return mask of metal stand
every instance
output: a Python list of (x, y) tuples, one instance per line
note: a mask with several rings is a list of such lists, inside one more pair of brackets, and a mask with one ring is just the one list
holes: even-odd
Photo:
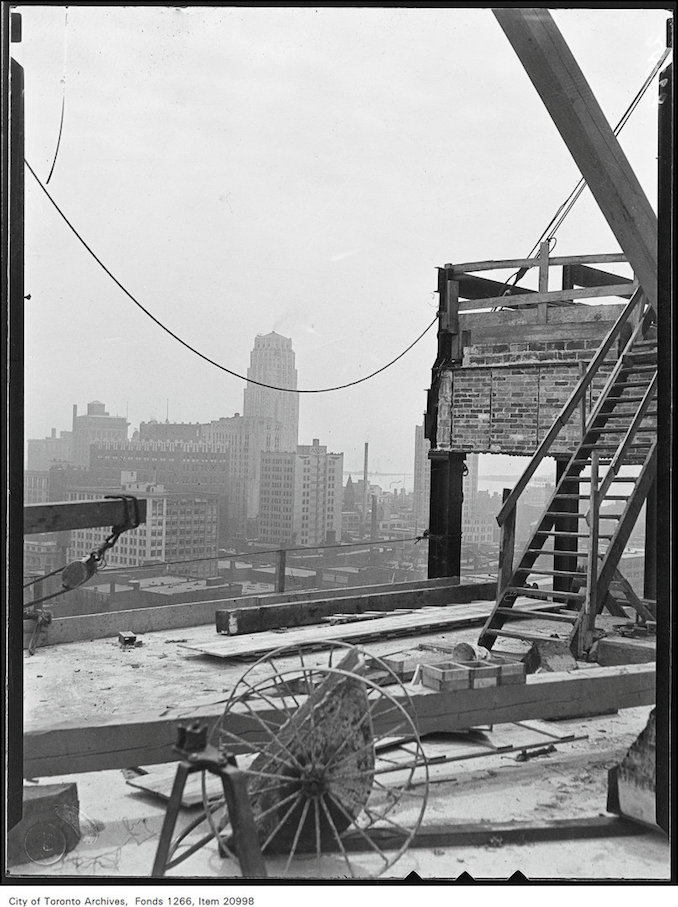
[(215, 835), (211, 832), (184, 850), (178, 858), (174, 856), (181, 842), (208, 817), (207, 811), (191, 823), (173, 840), (173, 836), (187, 779), (192, 773), (206, 771), (221, 778), (224, 796), (233, 833), (233, 848), (238, 858), (244, 878), (265, 878), (267, 875), (252, 811), (250, 806), (244, 774), (221, 752), (216, 747), (207, 744), (207, 728), (196, 723), (190, 727), (179, 726), (177, 743), (174, 749), (184, 757), (179, 763), (159, 840), (151, 876), (155, 878), (162, 878), (166, 871), (182, 862), (213, 839)]

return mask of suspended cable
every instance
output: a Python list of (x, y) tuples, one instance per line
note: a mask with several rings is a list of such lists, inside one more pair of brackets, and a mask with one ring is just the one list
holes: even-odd
[[(547, 237), (551, 239), (562, 224), (587, 185), (586, 180), (581, 178), (568, 197), (561, 205), (531, 250), (527, 257), (531, 257), (537, 250), (541, 242)], [(661, 68), (670, 52), (670, 48), (666, 48), (648, 76), (632, 100), (621, 118), (613, 130), (615, 136), (619, 135), (635, 110)]]
[(65, 8), (64, 33), (64, 51), (63, 66), (62, 89), (62, 99), (60, 121), (56, 147), (52, 163), (45, 185), (48, 185), (53, 173), (58, 155), (60, 146), (63, 128), (65, 111), (66, 89), (66, 73), (67, 51), (67, 36), (68, 14), (68, 7)]
[(160, 561), (152, 564), (131, 566), (108, 566), (99, 572), (100, 575), (109, 572), (124, 573), (144, 569), (148, 570), (156, 567), (181, 565), (189, 563), (197, 563), (218, 560), (228, 560), (273, 554), (277, 554), (284, 549), (286, 553), (300, 551), (312, 551), (341, 548), (348, 549), (379, 545), (384, 546), (421, 541), (423, 536), (416, 536), (401, 539), (379, 540), (372, 540), (351, 544), (334, 544), (287, 548), (283, 549), (277, 548), (258, 551), (248, 551), (237, 553), (229, 553), (223, 556), (215, 555), (209, 557), (193, 558), (175, 561)]
[[(566, 218), (587, 186), (586, 180), (582, 177), (565, 200), (559, 207), (525, 258), (531, 258), (537, 252), (542, 242), (548, 238), (549, 243), (555, 239), (555, 234)], [(628, 121), (661, 68), (670, 52), (670, 48), (666, 48), (648, 76), (645, 80), (613, 130), (615, 136), (619, 135)], [(501, 292), (496, 295), (503, 295), (506, 290), (518, 283), (527, 272), (528, 268), (521, 268), (508, 278), (505, 282)]]
[(217, 362), (198, 350), (175, 333), (147, 309), (114, 275), (75, 228), (41, 181), (29, 163), (25, 160), (26, 166), (55, 209), (72, 232), (83, 246), (104, 271), (132, 302), (166, 333), (187, 349), (209, 364), (230, 375), (246, 382), (274, 390), (297, 394), (318, 394), (341, 390), (355, 386), (367, 381), (388, 369), (407, 354), (437, 322), (437, 315), (429, 325), (400, 353), (387, 363), (369, 374), (358, 379), (339, 385), (321, 388), (307, 389), (294, 389), (265, 383), (243, 375)]
[(25, 589), (50, 577), (56, 574), (62, 572), (66, 568), (67, 564), (61, 566), (46, 574), (44, 574), (24, 584), (23, 587)]

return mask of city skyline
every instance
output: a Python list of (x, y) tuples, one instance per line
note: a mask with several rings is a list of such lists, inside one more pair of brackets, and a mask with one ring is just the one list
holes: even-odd
[[(23, 41), (13, 50), (26, 72), (26, 158), (44, 184), (53, 159), (63, 89), (67, 96), (63, 138), (48, 191), (114, 275), (168, 328), (215, 362), (246, 376), (251, 336), (275, 331), (294, 339), (300, 389), (318, 389), (356, 380), (383, 366), (406, 348), (436, 316), (436, 267), (448, 262), (525, 255), (580, 175), (489, 9), (291, 9), (70, 7), (64, 35), (64, 7), (18, 6), (23, 16)], [(128, 300), (79, 245), (28, 172), (26, 182), (26, 437), (36, 438), (67, 424), (69, 408), (87, 386), (87, 399), (107, 400), (111, 412), (137, 424), (152, 417), (179, 420), (206, 422), (239, 411), (245, 382), (217, 370), (167, 336)], [(433, 328), (405, 357), (377, 377), (345, 391), (306, 396), (300, 412), (299, 438), (322, 437), (331, 449), (343, 449), (347, 466), (360, 465), (363, 443), (369, 442), (374, 472), (408, 472), (411, 427), (420, 422), (436, 343)], [(557, 9), (553, 14), (611, 121), (616, 123), (664, 48), (665, 10)], [(652, 203), (656, 197), (656, 102), (649, 92), (620, 139)], [(617, 250), (617, 243), (587, 192), (558, 233), (558, 254)], [(530, 136), (515, 125), (521, 117), (530, 119)]]

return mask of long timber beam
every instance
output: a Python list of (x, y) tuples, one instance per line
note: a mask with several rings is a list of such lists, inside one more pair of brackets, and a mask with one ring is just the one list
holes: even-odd
[[(526, 683), (481, 689), (438, 692), (427, 690), (410, 694), (420, 733), (461, 730), (476, 726), (537, 718), (548, 719), (590, 716), (616, 709), (648, 705), (655, 703), (655, 670), (653, 665), (638, 664), (585, 669), (568, 673), (537, 674), (528, 676)], [(46, 728), (43, 723), (27, 727), (24, 739), (24, 776), (32, 778), (172, 762), (177, 758), (172, 746), (175, 741), (177, 723), (205, 722), (211, 727), (223, 713), (223, 701), (196, 708), (182, 707), (162, 714), (130, 715), (107, 721), (96, 720)], [(231, 728), (244, 736), (250, 728), (239, 725)], [(256, 736), (258, 726), (252, 718), (242, 718), (249, 721)], [(388, 721), (387, 716), (375, 716), (375, 722)]]
[(649, 301), (656, 305), (657, 283), (657, 218), (615, 135), (573, 55), (546, 8), (496, 8), (492, 11), (546, 107), (635, 273)]

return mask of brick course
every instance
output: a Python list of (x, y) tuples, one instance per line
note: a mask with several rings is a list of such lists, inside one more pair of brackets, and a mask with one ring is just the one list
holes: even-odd
[[(444, 372), (446, 389), (445, 400), (439, 411), (438, 448), (469, 452), (489, 452), (516, 455), (531, 455), (549, 429), (580, 378), (581, 370), (591, 359), (610, 326), (610, 322), (596, 319), (595, 336), (568, 337), (568, 323), (550, 324), (546, 330), (552, 335), (545, 339), (534, 339), (534, 326), (507, 324), (505, 338), (499, 339), (497, 334), (483, 342), (482, 329), (474, 329), (463, 352), (462, 367)], [(581, 417), (579, 408), (560, 433), (552, 449), (553, 454), (565, 454), (573, 451), (580, 437)], [(587, 393), (587, 414), (606, 382), (617, 355), (614, 348)], [(451, 379), (451, 398), (448, 383)]]

